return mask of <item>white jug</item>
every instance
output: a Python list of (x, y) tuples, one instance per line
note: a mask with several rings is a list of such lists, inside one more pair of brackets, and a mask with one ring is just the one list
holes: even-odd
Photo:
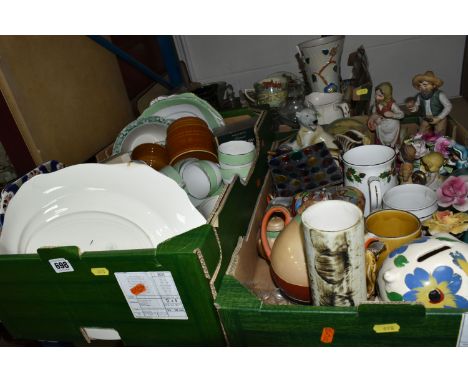
[(349, 105), (345, 102), (341, 102), (343, 98), (343, 93), (325, 93), (313, 92), (305, 97), (305, 104), (310, 107), (314, 108), (317, 113), (318, 123), (321, 125), (329, 124), (338, 119), (348, 117), (350, 116)]

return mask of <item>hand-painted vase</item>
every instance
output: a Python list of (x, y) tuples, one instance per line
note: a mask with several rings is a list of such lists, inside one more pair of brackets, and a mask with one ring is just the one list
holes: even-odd
[(365, 255), (364, 242), (364, 220), (362, 211), (355, 205), (349, 202), (336, 200), (328, 200), (319, 202), (307, 208), (302, 215), (302, 222), (305, 241), (306, 260), (308, 268), (313, 304), (319, 306), (356, 306), (367, 300)]
[(344, 41), (344, 36), (327, 36), (310, 40), (300, 43), (297, 47), (299, 54), (303, 61), (305, 68), (307, 79), (311, 87), (313, 92), (328, 93), (340, 92), (340, 84), (341, 80), (340, 69), (340, 64)]

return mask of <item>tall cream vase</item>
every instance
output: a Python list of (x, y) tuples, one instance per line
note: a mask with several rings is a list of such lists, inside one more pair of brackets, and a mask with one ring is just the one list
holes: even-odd
[(362, 211), (352, 203), (338, 200), (329, 200), (319, 202), (307, 208), (302, 215), (302, 219), (305, 242), (306, 256), (313, 304), (317, 306), (356, 306), (367, 299), (365, 264), (364, 233), (364, 219)]

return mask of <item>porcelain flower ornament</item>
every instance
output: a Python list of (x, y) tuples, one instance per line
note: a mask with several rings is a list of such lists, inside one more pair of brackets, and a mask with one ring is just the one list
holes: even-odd
[(444, 157), (444, 158), (448, 158), (450, 153), (450, 149), (453, 145), (453, 141), (445, 137), (439, 137), (435, 142), (434, 147), (434, 151), (441, 153)]
[(468, 211), (468, 201), (467, 197), (468, 189), (468, 176), (450, 176), (445, 180), (437, 190), (438, 205), (442, 207), (452, 207), (459, 211)]

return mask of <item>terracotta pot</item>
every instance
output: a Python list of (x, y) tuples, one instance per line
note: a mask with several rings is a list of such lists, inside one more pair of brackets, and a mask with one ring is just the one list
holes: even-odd
[(168, 127), (166, 141), (166, 148), (168, 153), (169, 161), (171, 165), (179, 161), (189, 157), (204, 160), (209, 160), (214, 162), (218, 162), (217, 155), (217, 148), (213, 133), (208, 126), (202, 119), (195, 117), (184, 117), (176, 120)]
[(149, 143), (145, 143), (138, 146), (132, 151), (131, 158), (134, 160), (139, 160), (143, 161), (153, 168), (159, 170), (168, 165), (169, 161), (167, 153), (166, 148), (158, 144)]

